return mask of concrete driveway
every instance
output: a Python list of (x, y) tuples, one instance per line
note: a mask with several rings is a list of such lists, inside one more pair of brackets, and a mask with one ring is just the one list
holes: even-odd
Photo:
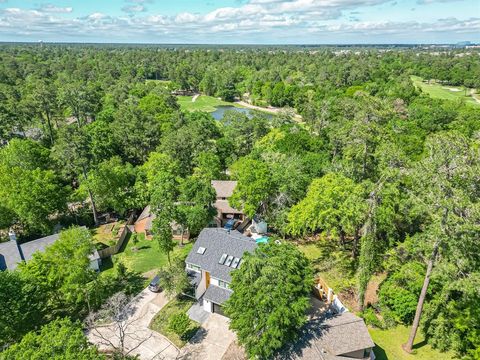
[[(153, 318), (168, 301), (163, 292), (161, 293), (153, 293), (146, 288), (131, 302), (134, 306), (134, 311), (125, 322), (129, 324), (126, 328), (125, 345), (126, 352), (131, 350), (130, 355), (139, 355), (140, 359), (145, 360), (156, 360), (161, 359), (170, 360), (177, 359), (180, 351), (170, 341), (160, 334), (149, 329), (148, 326)], [(102, 350), (108, 350), (112, 347), (110, 342), (118, 347), (120, 340), (118, 336), (118, 328), (112, 325), (98, 327), (87, 334), (89, 341), (96, 345)]]
[(204, 360), (220, 360), (227, 350), (232, 342), (236, 339), (236, 335), (229, 329), (229, 319), (220, 315), (212, 313), (202, 325), (202, 327), (190, 341), (181, 351), (181, 359)]

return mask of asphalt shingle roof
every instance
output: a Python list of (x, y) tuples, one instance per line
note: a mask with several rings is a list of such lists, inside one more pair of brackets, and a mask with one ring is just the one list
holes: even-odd
[(235, 188), (237, 184), (237, 181), (212, 180), (211, 183), (213, 188), (215, 189), (217, 198), (227, 198), (231, 197)]
[(221, 305), (231, 297), (232, 291), (224, 288), (219, 287), (214, 285), (210, 285), (207, 289), (203, 296), (203, 298), (219, 305)]
[(60, 234), (54, 234), (49, 236), (31, 241), (21, 244), (20, 245), (25, 261), (28, 261), (32, 259), (34, 253), (38, 251), (43, 252), (45, 251), (46, 247), (52, 244), (59, 239)]
[[(230, 255), (234, 257), (241, 258), (245, 252), (253, 252), (257, 246), (256, 241), (243, 235), (239, 232), (234, 230), (229, 232), (222, 228), (205, 228), (199, 235), (192, 249), (186, 258), (186, 262), (198, 266), (203, 270), (208, 271), (212, 277), (228, 282), (232, 281), (231, 280), (230, 272), (234, 270), (232, 267), (220, 264), (219, 261), (223, 254)], [(206, 249), (203, 255), (196, 252), (200, 246)]]
[(16, 241), (7, 241), (9, 242), (0, 243), (0, 271), (7, 270), (14, 270), (17, 266), (22, 260), (19, 249), (17, 245)]
[(229, 204), (228, 200), (216, 200), (214, 204), (214, 207), (219, 211), (224, 214), (242, 214), (243, 212), (239, 210), (232, 208)]
[(375, 346), (369, 334), (363, 319), (349, 312), (346, 312), (341, 314), (337, 314), (325, 320), (323, 324), (321, 325), (325, 331), (323, 336), (321, 338), (321, 342), (328, 351), (335, 355), (340, 355), (367, 348), (371, 348)]
[(283, 354), (277, 357), (277, 359), (287, 359), (310, 360), (317, 359), (332, 360), (347, 359), (344, 355), (355, 351), (373, 348), (375, 345), (370, 336), (367, 328), (363, 320), (357, 316), (349, 312), (338, 314), (329, 314), (327, 311), (324, 316), (309, 322), (304, 327), (299, 341), (291, 348), (287, 348)]
[[(32, 259), (34, 253), (39, 252), (44, 252), (46, 248), (56, 242), (59, 238), (60, 234), (59, 233), (17, 245), (16, 241), (9, 241), (4, 243), (0, 243), (0, 270), (7, 270), (5, 269), (14, 270), (17, 266), (17, 264), (23, 260), (28, 261)], [(90, 261), (97, 260), (100, 258), (97, 250), (95, 249), (89, 256)]]

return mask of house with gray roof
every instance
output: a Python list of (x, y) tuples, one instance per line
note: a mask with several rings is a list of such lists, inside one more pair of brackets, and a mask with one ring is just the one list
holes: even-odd
[[(35, 252), (44, 252), (47, 247), (51, 245), (59, 239), (60, 235), (59, 233), (45, 237), (19, 244), (14, 233), (9, 233), (10, 241), (2, 243), (0, 243), (0, 271), (16, 269), (17, 265), (23, 261), (27, 262), (31, 260)], [(101, 264), (101, 259), (96, 248), (93, 253), (89, 256), (90, 262), (90, 267), (98, 272)]]
[(195, 296), (203, 305), (204, 310), (222, 314), (222, 304), (229, 299), (232, 292), (229, 287), (231, 280), (231, 272), (240, 267), (242, 262), (243, 255), (247, 252), (251, 253), (256, 249), (257, 245), (254, 239), (247, 237), (235, 230), (229, 231), (222, 228), (205, 228), (199, 235), (192, 249), (186, 259), (186, 269), (192, 276), (195, 289)]
[(284, 352), (277, 357), (277, 360), (283, 359), (294, 360), (332, 360), (359, 359), (366, 360), (375, 358), (373, 351), (374, 343), (370, 336), (364, 320), (350, 312), (345, 312), (340, 314), (328, 309), (323, 315), (308, 322), (301, 331), (298, 341), (287, 347)]
[(0, 271), (9, 270), (14, 270), (17, 266), (22, 260), (21, 254), (19, 246), (15, 240), (11, 240), (6, 242), (0, 243)]

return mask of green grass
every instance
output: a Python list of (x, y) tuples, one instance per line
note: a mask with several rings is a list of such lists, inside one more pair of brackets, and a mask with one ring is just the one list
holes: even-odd
[[(422, 89), (423, 92), (434, 98), (444, 99), (449, 100), (464, 100), (468, 104), (478, 106), (480, 106), (480, 103), (476, 102), (473, 98), (469, 93), (471, 89), (467, 89), (467, 96), (465, 96), (465, 88), (446, 85), (442, 84), (434, 83), (429, 84), (424, 82), (422, 78), (417, 76), (410, 76), (415, 86)], [(461, 91), (453, 91), (448, 89), (457, 89)]]
[(304, 254), (309, 260), (314, 261), (324, 256), (324, 252), (322, 248), (316, 243), (308, 243), (306, 244), (302, 244), (298, 245), (299, 250), (304, 253)]
[(166, 86), (170, 85), (173, 82), (169, 80), (158, 80), (152, 79), (148, 79), (147, 78), (146, 83), (153, 83)]
[(193, 111), (214, 112), (218, 106), (230, 106), (241, 107), (234, 103), (226, 102), (214, 97), (204, 95), (200, 95), (195, 102), (192, 102), (192, 96), (178, 96), (177, 100), (182, 110), (189, 111)]
[(91, 229), (92, 236), (95, 243), (99, 245), (99, 248), (115, 245), (118, 238), (118, 231), (120, 227), (124, 222), (120, 220), (119, 222), (111, 223), (98, 226), (97, 228)]
[(168, 326), (170, 318), (176, 314), (182, 313), (186, 313), (191, 306), (196, 302), (192, 299), (187, 297), (180, 297), (172, 300), (159, 311), (152, 320), (149, 327), (153, 330), (165, 336), (179, 348), (183, 347), (187, 342), (196, 332), (199, 328), (199, 324), (191, 319), (190, 328), (187, 334), (183, 339), (169, 329)]
[(407, 341), (409, 334), (410, 328), (403, 326), (398, 326), (389, 330), (369, 329), (370, 335), (377, 346), (374, 349), (377, 360), (449, 360), (456, 359), (452, 353), (441, 353), (434, 349), (424, 341), (424, 339), (420, 331), (417, 332), (416, 341), (414, 345), (414, 350), (412, 354), (407, 354), (400, 346)]
[[(337, 250), (335, 243), (328, 239), (325, 239), (303, 244), (296, 244), (300, 251), (304, 253), (307, 258), (312, 262), (315, 272), (319, 274), (324, 281), (337, 293), (339, 293), (355, 285), (356, 279), (346, 267), (348, 267), (348, 263), (341, 259), (343, 257), (348, 259), (349, 255)], [(341, 264), (344, 264), (344, 268), (342, 268)]]
[[(112, 256), (113, 264), (120, 261), (129, 269), (143, 274), (143, 273), (155, 271), (167, 264), (168, 260), (167, 256), (159, 251), (158, 243), (154, 240), (147, 240), (142, 233), (137, 236), (138, 242), (134, 245), (132, 241), (130, 241), (131, 237), (127, 240), (127, 244), (119, 253)], [(192, 243), (188, 243), (183, 247), (177, 246), (173, 252), (172, 257), (176, 255), (181, 256), (186, 256), (192, 247)]]

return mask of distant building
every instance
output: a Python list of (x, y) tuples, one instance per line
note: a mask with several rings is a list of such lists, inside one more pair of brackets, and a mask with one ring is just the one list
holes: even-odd
[[(21, 244), (18, 244), (14, 232), (9, 232), (10, 240), (9, 242), (0, 243), (0, 271), (8, 270), (12, 270), (16, 269), (17, 265), (23, 261), (27, 262), (31, 260), (35, 252), (44, 252), (46, 248), (56, 242), (59, 238), (61, 234), (55, 234)], [(90, 261), (90, 266), (94, 271), (99, 271), (101, 263), (100, 257), (96, 249), (89, 257)]]
[(212, 186), (215, 190), (216, 194), (216, 200), (214, 204), (215, 209), (217, 210), (217, 214), (215, 218), (215, 221), (218, 227), (223, 227), (228, 220), (235, 219), (244, 224), (238, 225), (244, 228), (245, 226), (246, 218), (242, 211), (236, 209), (230, 206), (229, 199), (232, 195), (234, 190), (237, 185), (237, 181), (212, 180), (211, 182)]
[[(147, 205), (142, 212), (134, 224), (134, 228), (136, 233), (144, 233), (146, 238), (151, 238), (153, 234), (152, 235), (152, 230), (153, 222), (157, 216), (151, 211), (150, 205)], [(190, 235), (189, 230), (174, 222), (171, 223), (172, 231), (172, 235), (173, 239), (178, 240), (188, 240)]]

